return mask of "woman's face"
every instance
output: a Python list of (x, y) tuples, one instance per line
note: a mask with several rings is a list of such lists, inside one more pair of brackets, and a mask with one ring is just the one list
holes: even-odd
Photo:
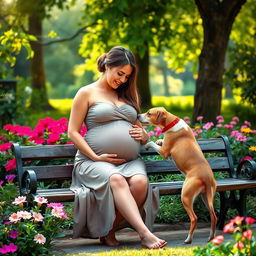
[(131, 65), (123, 65), (125, 66), (121, 66), (113, 67), (111, 68), (107, 66), (106, 69), (106, 78), (107, 82), (111, 88), (116, 89), (121, 85), (126, 82), (129, 78), (131, 74), (133, 69)]

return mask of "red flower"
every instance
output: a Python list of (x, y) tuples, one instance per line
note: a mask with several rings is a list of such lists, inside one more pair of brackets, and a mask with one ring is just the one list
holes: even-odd
[(253, 224), (255, 221), (255, 219), (251, 217), (248, 217), (245, 219), (247, 224)]
[(247, 230), (242, 233), (243, 237), (244, 237), (249, 240), (253, 239), (252, 238), (252, 230)]
[(3, 143), (5, 144), (1, 144), (0, 147), (0, 151), (4, 152), (5, 151), (9, 149), (12, 145), (12, 143)]
[(244, 248), (244, 244), (240, 241), (238, 241), (234, 246), (234, 248), (243, 249)]
[(16, 168), (16, 159), (13, 159), (9, 160), (7, 164), (4, 166), (7, 171), (11, 170)]
[(210, 241), (214, 244), (217, 245), (221, 244), (224, 240), (224, 236), (222, 235), (218, 235), (220, 236), (217, 236), (213, 239)]

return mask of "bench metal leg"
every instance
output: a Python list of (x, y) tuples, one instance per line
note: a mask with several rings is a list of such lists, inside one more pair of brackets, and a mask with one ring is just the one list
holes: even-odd
[(225, 224), (226, 216), (229, 209), (235, 209), (238, 211), (238, 215), (241, 216), (247, 217), (246, 198), (247, 194), (247, 190), (240, 190), (239, 193), (239, 198), (238, 200), (236, 191), (230, 191), (229, 196), (227, 191), (224, 191), (220, 192), (220, 211), (217, 226), (219, 230), (222, 230)]

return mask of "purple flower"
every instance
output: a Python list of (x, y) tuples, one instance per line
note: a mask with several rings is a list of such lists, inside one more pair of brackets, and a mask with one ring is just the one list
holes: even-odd
[(9, 234), (10, 238), (14, 239), (18, 237), (19, 234), (18, 231), (14, 230), (10, 230)]
[(17, 175), (9, 174), (11, 175), (6, 175), (5, 177), (8, 182), (9, 183), (13, 183), (13, 181), (16, 176)]

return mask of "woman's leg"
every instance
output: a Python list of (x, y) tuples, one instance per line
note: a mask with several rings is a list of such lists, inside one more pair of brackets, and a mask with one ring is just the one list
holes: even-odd
[[(150, 232), (144, 223), (140, 215), (138, 207), (136, 202), (130, 190), (129, 184), (126, 179), (122, 176), (118, 174), (113, 174), (110, 178), (110, 184), (112, 191), (115, 203), (116, 208), (120, 213), (136, 230), (138, 232), (142, 242), (142, 246), (149, 248), (160, 248), (166, 245), (165, 241), (158, 238)], [(144, 199), (145, 201), (145, 196)]]
[[(145, 201), (147, 194), (148, 184), (148, 180), (146, 176), (142, 175), (138, 174), (140, 175), (135, 175), (130, 178), (126, 178), (127, 182), (128, 182), (130, 191), (136, 202), (139, 209), (142, 206)], [(101, 239), (102, 242), (109, 246), (115, 246), (119, 245), (119, 243), (116, 239), (115, 235), (116, 229), (120, 223), (123, 219), (123, 217), (118, 210), (117, 212), (116, 210), (116, 217), (112, 228), (107, 236)]]

